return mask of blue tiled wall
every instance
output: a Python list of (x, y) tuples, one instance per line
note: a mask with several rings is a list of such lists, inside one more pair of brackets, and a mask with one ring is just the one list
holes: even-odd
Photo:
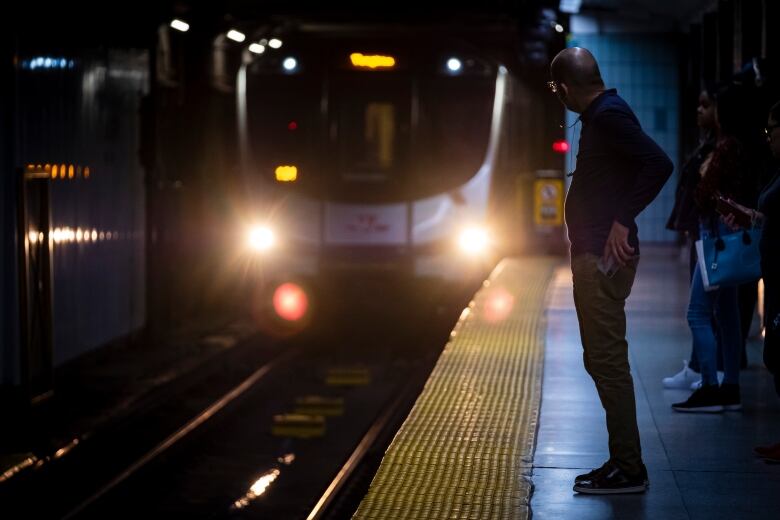
[[(674, 202), (674, 194), (678, 172), (678, 137), (679, 87), (677, 53), (673, 37), (663, 34), (644, 35), (632, 34), (596, 34), (578, 35), (574, 34), (569, 45), (588, 48), (598, 60), (603, 78), (607, 86), (617, 88), (618, 92), (629, 104), (637, 115), (644, 130), (664, 149), (675, 165), (675, 172), (654, 202), (643, 211), (637, 220), (640, 238), (644, 242), (673, 242), (677, 235), (665, 229), (665, 224)], [(566, 172), (575, 169), (580, 123), (567, 131), (567, 139), (574, 145), (571, 158), (567, 157)], [(575, 122), (577, 115), (567, 111), (567, 126)]]

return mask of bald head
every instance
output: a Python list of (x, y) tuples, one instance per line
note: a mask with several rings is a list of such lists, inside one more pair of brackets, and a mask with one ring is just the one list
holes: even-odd
[(578, 47), (574, 47), (565, 49), (558, 53), (551, 63), (551, 75), (553, 80), (564, 83), (571, 88), (584, 90), (597, 89), (603, 89), (604, 85), (597, 62), (593, 55), (586, 49)]

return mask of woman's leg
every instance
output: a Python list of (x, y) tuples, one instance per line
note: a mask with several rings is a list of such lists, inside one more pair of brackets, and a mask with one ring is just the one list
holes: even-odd
[(764, 350), (763, 354), (764, 362), (769, 371), (774, 375), (774, 379), (776, 392), (780, 397), (780, 287), (776, 278), (764, 274), (764, 307), (765, 327)]
[[(689, 252), (689, 271), (691, 282), (696, 271), (697, 257), (695, 242), (689, 238), (688, 240)], [(697, 359), (696, 358), (694, 344), (692, 343), (688, 367), (695, 372), (700, 372), (700, 367)]]
[(717, 322), (720, 332), (719, 336), (722, 340), (722, 348), (724, 377), (723, 384), (739, 385), (739, 374), (742, 349), (742, 335), (740, 321), (738, 287), (723, 287), (717, 291), (715, 307)]
[(693, 338), (695, 356), (700, 366), (703, 385), (717, 385), (717, 343), (712, 324), (713, 308), (716, 291), (709, 293), (705, 291), (700, 271), (697, 264), (692, 281), (687, 317)]
[(747, 358), (746, 349), (748, 336), (749, 336), (757, 301), (758, 291), (758, 281), (745, 284), (739, 286), (738, 293), (742, 339), (742, 350), (740, 364), (740, 368), (747, 368)]

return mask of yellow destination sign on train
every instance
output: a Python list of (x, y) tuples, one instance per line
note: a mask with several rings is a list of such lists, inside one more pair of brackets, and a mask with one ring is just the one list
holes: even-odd
[(377, 69), (389, 69), (395, 67), (395, 58), (391, 56), (375, 55), (365, 55), (361, 53), (352, 53), (350, 56), (350, 60), (353, 66), (359, 68), (366, 68), (374, 70)]

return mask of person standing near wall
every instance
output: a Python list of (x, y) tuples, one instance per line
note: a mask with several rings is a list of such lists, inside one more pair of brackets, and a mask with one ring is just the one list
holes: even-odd
[(615, 89), (606, 89), (596, 60), (588, 50), (575, 47), (561, 51), (552, 61), (550, 87), (567, 109), (577, 113), (582, 124), (576, 168), (565, 204), (565, 217), (570, 241), (575, 304), (581, 335), (585, 368), (593, 379), (606, 414), (610, 458), (602, 467), (576, 477), (573, 491), (590, 494), (643, 493), (650, 483), (642, 459), (633, 384), (628, 361), (625, 302), (631, 291), (639, 259), (639, 244), (636, 217), (658, 194), (672, 173), (673, 163), (655, 142), (643, 131), (635, 114)]

